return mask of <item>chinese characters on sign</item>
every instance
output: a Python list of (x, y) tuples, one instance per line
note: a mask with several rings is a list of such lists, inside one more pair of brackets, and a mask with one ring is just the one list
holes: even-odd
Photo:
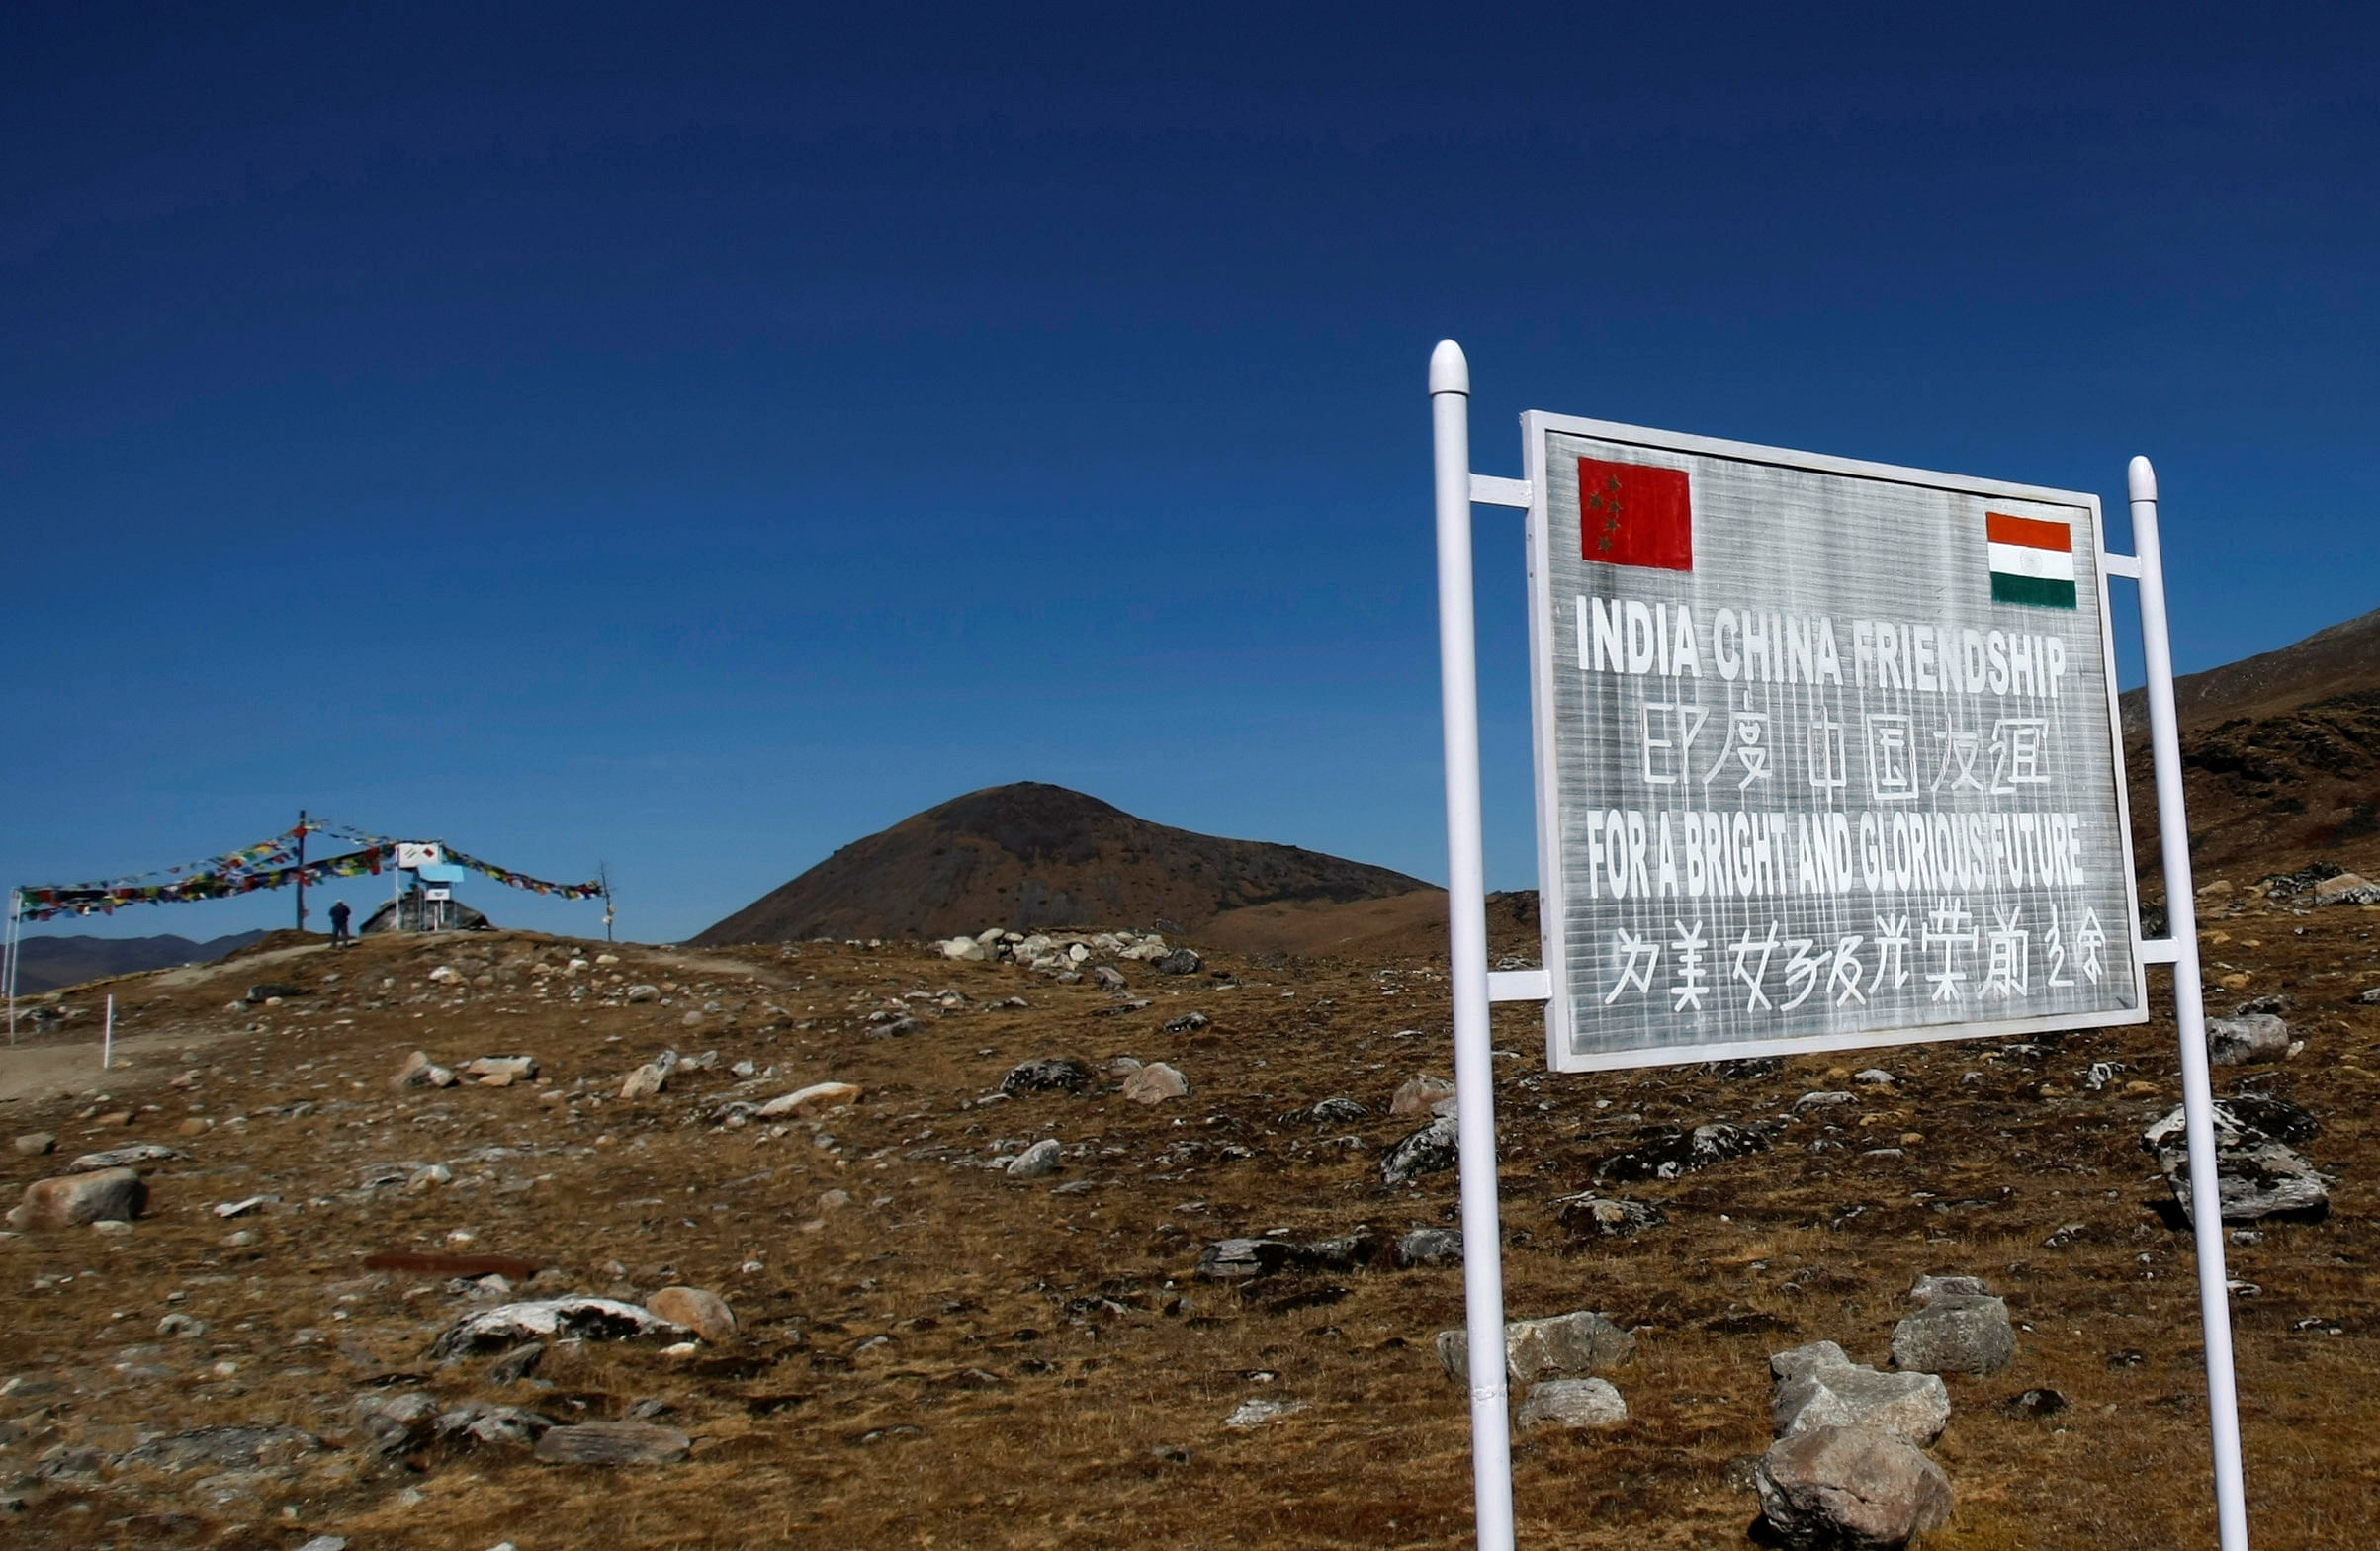
[(1610, 1066), (2140, 1020), (2144, 1015), (2093, 498), (1530, 415), (1534, 629), (1546, 964), (1553, 975), (1548, 1046), (1556, 1068)]

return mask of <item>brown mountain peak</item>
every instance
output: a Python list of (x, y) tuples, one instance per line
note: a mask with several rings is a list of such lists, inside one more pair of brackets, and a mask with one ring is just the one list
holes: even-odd
[(988, 927), (1200, 926), (1229, 910), (1274, 904), (1342, 903), (1392, 897), (1431, 887), (1407, 875), (1292, 846), (1220, 837), (1151, 822), (1085, 794), (1047, 783), (1021, 782), (967, 793), (842, 847), (815, 867), (697, 936), (697, 945), (831, 937), (937, 937), (978, 932)]

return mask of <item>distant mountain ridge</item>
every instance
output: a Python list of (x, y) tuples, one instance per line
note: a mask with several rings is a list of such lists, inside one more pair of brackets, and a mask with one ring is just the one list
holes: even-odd
[(859, 840), (691, 939), (698, 946), (828, 937), (942, 937), (1000, 927), (1201, 925), (1228, 911), (1252, 906), (1384, 899), (1434, 887), (1398, 872), (1286, 845), (1218, 837), (1150, 822), (1082, 793), (1030, 781), (968, 793)]
[[(2380, 609), (2328, 627), (2284, 647), (2175, 679), (2176, 714), (2184, 731), (2240, 717), (2265, 718), (2348, 694), (2380, 687)], [(2124, 732), (2128, 738), (2147, 735), (2146, 690), (2137, 688), (2120, 696)]]
[(93, 980), (212, 960), (244, 947), (267, 935), (260, 929), (199, 941), (172, 934), (130, 938), (111, 938), (86, 935), (29, 935), (21, 940), (18, 979), (19, 993), (44, 991)]

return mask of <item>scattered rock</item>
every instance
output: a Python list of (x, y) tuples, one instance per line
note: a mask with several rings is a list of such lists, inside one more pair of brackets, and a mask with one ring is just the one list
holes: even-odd
[(514, 1347), (502, 1353), (489, 1364), (486, 1373), (489, 1383), (499, 1386), (527, 1379), (541, 1365), (548, 1348), (543, 1342), (532, 1341)]
[(1853, 1080), (1864, 1085), (1879, 1086), (1895, 1086), (1898, 1079), (1889, 1071), (1879, 1068), (1862, 1069), (1853, 1075)]
[(1285, 1240), (1251, 1238), (1225, 1239), (1210, 1245), (1201, 1252), (1193, 1274), (1204, 1279), (1222, 1281), (1249, 1280), (1276, 1273), (1287, 1265), (1292, 1248)]
[[(1636, 1337), (1598, 1313), (1579, 1311), (1547, 1318), (1507, 1323), (1505, 1335), (1508, 1373), (1514, 1384), (1527, 1384), (1549, 1378), (1581, 1378), (1599, 1375), (1631, 1359)], [(1459, 1328), (1439, 1332), (1436, 1346), (1443, 1370), (1455, 1382), (1468, 1384), (1467, 1329)]]
[(13, 1142), (17, 1153), (30, 1156), (44, 1156), (53, 1151), (58, 1141), (54, 1134), (44, 1132), (34, 1132), (17, 1136)]
[(1167, 1020), (1162, 1029), (1169, 1033), (1187, 1033), (1210, 1027), (1211, 1019), (1202, 1011), (1193, 1010)]
[(1226, 1418), (1223, 1425), (1237, 1429), (1248, 1429), (1274, 1422), (1304, 1409), (1303, 1403), (1260, 1398), (1245, 1401)]
[(308, 993), (303, 988), (286, 983), (268, 982), (251, 986), (244, 999), (251, 1005), (260, 1005), (272, 1000), (300, 996)]
[(1668, 1223), (1667, 1214), (1655, 1203), (1627, 1197), (1601, 1197), (1590, 1191), (1557, 1199), (1559, 1225), (1573, 1237), (1625, 1238)]
[(2314, 903), (2319, 905), (2380, 905), (2380, 886), (2354, 873), (2341, 873), (2335, 877), (2316, 883), (2313, 890)]
[(1334, 1096), (1320, 1101), (1306, 1110), (1282, 1117), (1285, 1124), (1299, 1120), (1309, 1120), (1323, 1124), (1347, 1124), (1368, 1118), (1370, 1112), (1366, 1106), (1352, 1097)]
[(1814, 1091), (1804, 1094), (1792, 1107), (1796, 1113), (1817, 1108), (1826, 1108), (1857, 1103), (1856, 1095), (1848, 1091), (1835, 1090), (1831, 1091)]
[(1018, 1064), (1008, 1073), (1001, 1084), (1001, 1091), (1013, 1097), (1043, 1091), (1086, 1092), (1094, 1083), (1093, 1074), (1082, 1062), (1067, 1058), (1040, 1058)]
[[(1929, 1372), (1885, 1372), (1840, 1360), (1804, 1360), (1808, 1347), (1771, 1359), (1774, 1372), (1781, 1358), (1797, 1359), (1791, 1373), (1782, 1373), (1773, 1400), (1774, 1435), (1784, 1437), (1818, 1426), (1870, 1426), (1921, 1447), (1932, 1444), (1947, 1424), (1951, 1409), (1947, 1388), (1939, 1376)], [(1839, 1355), (1841, 1349), (1828, 1342), (1818, 1343)]]
[(1361, 1228), (1356, 1234), (1298, 1244), (1284, 1237), (1235, 1238), (1212, 1243), (1202, 1251), (1193, 1273), (1203, 1279), (1222, 1281), (1250, 1280), (1287, 1269), (1346, 1271), (1393, 1252), (1384, 1237)]
[(1610, 1428), (1625, 1423), (1629, 1417), (1625, 1401), (1615, 1387), (1602, 1378), (1548, 1380), (1531, 1386), (1517, 1416), (1520, 1427), (1551, 1424), (1569, 1428)]
[(1045, 1138), (1036, 1142), (1014, 1157), (1006, 1166), (1006, 1172), (1012, 1179), (1030, 1179), (1048, 1176), (1059, 1167), (1061, 1156), (1061, 1145), (1056, 1138)]
[(293, 1427), (258, 1425), (212, 1425), (145, 1440), (117, 1457), (119, 1467), (141, 1467), (177, 1473), (196, 1469), (248, 1470), (276, 1467), (326, 1449), (327, 1445), (315, 1435)]
[(1127, 989), (1127, 983), (1121, 973), (1106, 965), (1096, 965), (1091, 972), (1093, 980), (1101, 989), (1113, 991), (1120, 991)]
[(530, 1080), (537, 1077), (539, 1069), (535, 1057), (527, 1055), (478, 1057), (463, 1070), (467, 1075), (484, 1080), (500, 1077), (507, 1081)]
[(1421, 1076), (1408, 1080), (1398, 1088), (1392, 1098), (1389, 1112), (1392, 1117), (1420, 1116), (1433, 1113), (1433, 1106), (1441, 1100), (1455, 1095), (1456, 1085), (1451, 1080), (1429, 1076)]
[(1691, 1133), (1669, 1132), (1647, 1145), (1610, 1157), (1597, 1167), (1594, 1176), (1598, 1182), (1622, 1182), (1674, 1179), (1728, 1160), (1769, 1150), (1768, 1128), (1760, 1124), (1738, 1125), (1721, 1123), (1696, 1127)]
[(790, 1114), (807, 1118), (840, 1106), (855, 1103), (862, 1095), (861, 1086), (845, 1081), (822, 1081), (779, 1096), (761, 1104), (755, 1112), (758, 1117), (767, 1118)]
[(1188, 1080), (1178, 1070), (1161, 1062), (1147, 1065), (1126, 1078), (1121, 1087), (1121, 1095), (1127, 1099), (1146, 1105), (1154, 1105), (1169, 1099), (1188, 1095), (1190, 1090)]
[(127, 1221), (138, 1217), (147, 1205), (148, 1188), (134, 1168), (119, 1167), (35, 1181), (26, 1187), (22, 1203), (7, 1214), (9, 1226), (22, 1231), (65, 1228), (105, 1221)]
[(2032, 1388), (2001, 1402), (2001, 1409), (2009, 1415), (2021, 1418), (2041, 1419), (2056, 1415), (2066, 1410), (2069, 1402), (2062, 1392), (2051, 1388)]
[(1776, 1538), (1787, 1547), (1902, 1547), (1915, 1535), (1943, 1526), (1950, 1520), (1953, 1498), (1947, 1475), (1913, 1446), (1888, 1433), (1860, 1427), (1817, 1426), (1778, 1440), (1761, 1459), (1756, 1481), (1763, 1516)]
[(296, 1551), (345, 1551), (349, 1544), (347, 1537), (328, 1534), (321, 1534), (312, 1537), (299, 1546)]
[(954, 937), (938, 944), (938, 948), (945, 958), (956, 961), (982, 962), (992, 957), (988, 946), (972, 937)]
[(1941, 1295), (1970, 1296), (1990, 1296), (1988, 1286), (1983, 1279), (1968, 1275), (1920, 1274), (1912, 1286), (1907, 1299), (1921, 1307), (1930, 1304)]
[(67, 1166), (70, 1173), (92, 1172), (183, 1159), (189, 1156), (170, 1147), (154, 1144), (136, 1144), (78, 1156)]
[(1383, 1182), (1391, 1186), (1403, 1183), (1419, 1175), (1454, 1168), (1458, 1162), (1458, 1118), (1449, 1114), (1439, 1118), (1395, 1144), (1382, 1159), (1380, 1169)]
[(1773, 1378), (1780, 1383), (1798, 1378), (1823, 1367), (1852, 1365), (1848, 1355), (1840, 1345), (1830, 1340), (1819, 1340), (1772, 1354), (1770, 1364)]
[(554, 1423), (549, 1418), (517, 1408), (469, 1401), (439, 1415), (433, 1424), (434, 1435), (456, 1445), (508, 1450), (530, 1448)]
[(614, 1467), (668, 1464), (684, 1460), (690, 1451), (691, 1437), (674, 1429), (642, 1422), (592, 1422), (551, 1427), (536, 1441), (534, 1456), (545, 1463)]
[(2281, 1059), (2287, 1052), (2291, 1037), (2285, 1020), (2268, 1012), (2259, 1012), (2232, 1018), (2215, 1018), (2207, 1021), (2206, 1030), (2210, 1062), (2219, 1065), (2235, 1065)]
[(191, 1316), (176, 1312), (165, 1315), (159, 1322), (156, 1331), (159, 1336), (185, 1339), (197, 1338), (205, 1334), (207, 1327), (205, 1323)]
[(398, 1091), (420, 1088), (442, 1088), (454, 1085), (457, 1079), (453, 1072), (432, 1062), (426, 1052), (415, 1050), (391, 1079), (391, 1086)]
[(1174, 950), (1154, 963), (1158, 973), (1170, 976), (1181, 976), (1197, 974), (1203, 966), (1202, 958), (1194, 951), (1186, 946)]
[(625, 994), (625, 999), (631, 1003), (644, 1003), (659, 1002), (661, 994), (658, 987), (650, 984), (638, 984), (629, 987)]
[(1459, 1263), (1463, 1257), (1463, 1236), (1459, 1230), (1424, 1228), (1408, 1232), (1397, 1243), (1395, 1254), (1398, 1264), (1410, 1267)]
[(442, 1360), (509, 1348), (526, 1340), (571, 1338), (596, 1340), (619, 1340), (657, 1337), (681, 1338), (687, 1331), (640, 1306), (608, 1298), (575, 1296), (507, 1304), (465, 1317), (440, 1336), (429, 1350), (432, 1358)]
[(658, 1063), (649, 1063), (633, 1071), (623, 1082), (619, 1095), (622, 1100), (633, 1100), (657, 1096), (666, 1088), (669, 1069)]
[[(2272, 1217), (2315, 1221), (2329, 1212), (2329, 1181), (2307, 1159), (2261, 1128), (2262, 1121), (2304, 1139), (2312, 1134), (2313, 1119), (2295, 1106), (2260, 1095), (2241, 1095), (2214, 1103), (2221, 1216), (2226, 1223), (2249, 1223)], [(2194, 1220), (2184, 1109), (2176, 1107), (2143, 1134), (2143, 1147), (2156, 1158), (2186, 1220)]]
[(2322, 1131), (2321, 1123), (2307, 1110), (2284, 1099), (2253, 1092), (2245, 1092), (2213, 1101), (2212, 1110), (2219, 1133), (2227, 1129), (2244, 1133), (2250, 1132), (2293, 1146), (2314, 1140)]
[(659, 1318), (692, 1331), (705, 1341), (717, 1345), (734, 1336), (738, 1324), (725, 1300), (707, 1290), (685, 1286), (669, 1286), (660, 1290), (647, 1300), (646, 1307)]
[(1930, 1375), (1948, 1372), (1985, 1374), (2001, 1371), (2013, 1363), (2017, 1344), (2004, 1301), (1980, 1290), (1983, 1284), (1972, 1277), (1940, 1278), (1922, 1278), (1911, 1297), (1922, 1297), (1922, 1308), (1896, 1324), (1892, 1345), (1894, 1363), (1903, 1371)]

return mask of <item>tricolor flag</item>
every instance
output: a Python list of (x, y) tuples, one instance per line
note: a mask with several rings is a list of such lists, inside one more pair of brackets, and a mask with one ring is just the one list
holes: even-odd
[(1997, 602), (2072, 609), (2076, 607), (2075, 575), (2071, 525), (2061, 522), (1987, 512), (1986, 531), (1992, 601)]
[(1692, 528), (1689, 479), (1685, 471), (1580, 457), (1578, 467), (1582, 555), (1590, 561), (1692, 571)]

